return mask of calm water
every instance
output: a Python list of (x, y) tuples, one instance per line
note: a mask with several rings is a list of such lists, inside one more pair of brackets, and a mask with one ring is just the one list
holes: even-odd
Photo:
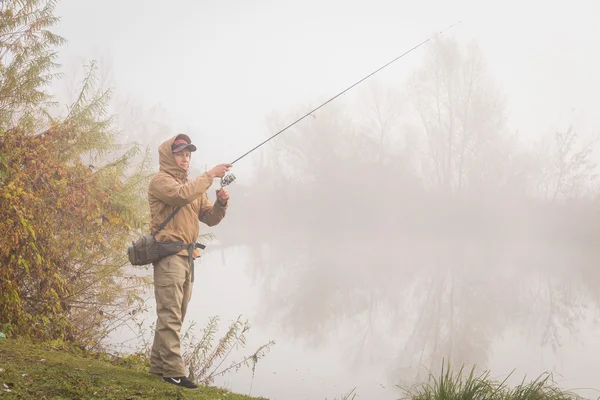
[[(400, 351), (407, 335), (383, 331), (375, 332), (370, 340), (396, 343), (397, 347), (381, 349), (374, 354), (360, 353), (358, 344), (364, 332), (356, 330), (356, 325), (343, 323), (323, 342), (317, 346), (302, 339), (301, 335), (294, 337), (284, 332), (280, 323), (258, 318), (261, 307), (261, 287), (247, 263), (245, 252), (241, 250), (228, 250), (225, 258), (220, 251), (207, 252), (196, 264), (196, 280), (188, 318), (184, 326), (184, 331), (193, 319), (197, 324), (195, 333), (198, 337), (209, 316), (220, 315), (220, 334), (241, 314), (248, 318), (252, 327), (247, 336), (248, 341), (245, 349), (232, 353), (223, 365), (239, 360), (242, 355), (251, 355), (256, 348), (272, 339), (277, 342), (268, 355), (257, 364), (254, 379), (249, 368), (244, 368), (216, 380), (215, 384), (236, 392), (266, 397), (272, 400), (334, 399), (355, 388), (359, 397), (377, 400), (388, 400), (400, 398), (402, 393), (390, 380), (392, 360), (395, 353)], [(563, 388), (572, 389), (589, 398), (598, 398), (600, 393), (590, 388), (600, 388), (600, 374), (597, 367), (600, 356), (600, 330), (592, 323), (593, 311), (589, 310), (589, 320), (578, 325), (579, 332), (575, 338), (561, 332), (563, 345), (555, 355), (550, 348), (542, 348), (536, 338), (529, 340), (518, 333), (508, 334), (494, 342), (488, 365), (493, 377), (503, 379), (514, 369), (511, 383), (518, 383), (525, 377), (534, 378), (547, 371), (554, 373), (554, 380)], [(131, 332), (123, 331), (113, 335), (113, 343), (121, 342), (132, 336)], [(146, 317), (146, 326), (155, 320), (153, 306)], [(361, 354), (364, 359), (356, 361), (355, 356)], [(153, 305), (153, 297), (148, 304)]]

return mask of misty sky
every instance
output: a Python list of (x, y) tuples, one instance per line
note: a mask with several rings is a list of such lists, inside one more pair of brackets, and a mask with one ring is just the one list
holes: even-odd
[[(150, 107), (159, 103), (171, 114), (173, 130), (185, 130), (209, 152), (201, 153), (202, 164), (233, 160), (264, 139), (268, 133), (265, 117), (273, 111), (290, 112), (309, 105), (315, 106), (438, 31), (458, 21), (463, 21), (447, 33), (467, 41), (475, 38), (480, 45), (493, 76), (507, 97), (512, 126), (528, 137), (574, 122), (583, 135), (599, 133), (600, 83), (600, 26), (597, 22), (598, 4), (592, 1), (555, 2), (555, 6), (545, 2), (424, 1), (288, 1), (183, 1), (159, 2), (154, 0), (102, 1), (62, 0), (56, 12), (62, 18), (57, 31), (70, 41), (61, 50), (61, 61), (67, 74), (93, 58), (103, 61), (111, 70), (115, 89)], [(426, 44), (376, 75), (375, 79), (400, 85), (427, 52)], [(235, 166), (238, 173), (251, 164), (245, 160)], [(353, 90), (365, 90), (368, 81)]]

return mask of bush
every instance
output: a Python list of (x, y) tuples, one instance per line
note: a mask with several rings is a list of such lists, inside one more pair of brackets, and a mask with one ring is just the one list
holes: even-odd
[(54, 74), (54, 47), (63, 43), (63, 39), (46, 30), (58, 20), (53, 15), (54, 1), (4, 1), (0, 19), (0, 197), (0, 325), (13, 336), (24, 336), (42, 340), (63, 339), (94, 347), (120, 322), (135, 314), (143, 306), (139, 294), (148, 282), (127, 272), (126, 246), (135, 228), (140, 226), (147, 209), (144, 196), (139, 196), (147, 185), (147, 162), (141, 162), (137, 170), (128, 166), (140, 152), (136, 145), (119, 146), (112, 118), (106, 115), (110, 92), (98, 89), (95, 82), (95, 63), (91, 64), (76, 101), (68, 107), (67, 115), (59, 118), (50, 116), (51, 98), (43, 88), (59, 75)]

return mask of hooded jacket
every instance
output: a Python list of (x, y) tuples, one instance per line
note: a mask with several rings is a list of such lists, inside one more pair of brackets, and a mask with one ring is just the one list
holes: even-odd
[[(225, 216), (227, 205), (223, 206), (217, 201), (214, 205), (208, 198), (206, 192), (212, 184), (213, 180), (208, 173), (201, 175), (194, 179), (188, 179), (188, 172), (176, 164), (171, 148), (176, 136), (174, 136), (161, 144), (158, 151), (159, 157), (160, 171), (151, 178), (148, 191), (148, 198), (151, 216), (150, 230), (153, 234), (177, 206), (182, 207), (163, 229), (156, 236), (156, 240), (161, 242), (176, 241), (182, 241), (188, 244), (196, 243), (199, 235), (199, 221), (209, 226), (217, 225)], [(196, 248), (193, 255), (195, 258), (200, 256), (200, 249)], [(187, 250), (183, 250), (178, 254), (188, 256)]]

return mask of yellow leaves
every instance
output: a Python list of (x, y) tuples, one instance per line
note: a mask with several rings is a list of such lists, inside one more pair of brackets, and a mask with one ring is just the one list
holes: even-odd
[(2, 190), (3, 194), (2, 197), (6, 199), (10, 199), (14, 197), (18, 197), (22, 195), (25, 191), (23, 187), (19, 186), (17, 188), (17, 183), (14, 182), (16, 181), (10, 181)]
[(33, 238), (33, 240), (37, 240), (36, 237), (35, 232), (31, 224), (25, 219), (21, 213), (19, 213), (19, 220), (22, 226), (30, 233)]
[(29, 269), (30, 266), (26, 259), (25, 259), (20, 256), (18, 258), (17, 265), (23, 267), (26, 273), (29, 274), (30, 270)]
[[(117, 202), (112, 196), (122, 199), (119, 192), (127, 192), (130, 188), (126, 185), (115, 185), (115, 181), (123, 178), (123, 169), (97, 165), (92, 172), (82, 161), (83, 156), (114, 147), (112, 128), (106, 115), (106, 104), (93, 93), (94, 80), (91, 71), (78, 103), (74, 106), (67, 120), (51, 120), (49, 129), (40, 135), (34, 135), (33, 128), (40, 121), (35, 114), (16, 125), (0, 131), (0, 274), (2, 285), (0, 292), (0, 322), (12, 322), (21, 332), (55, 336), (65, 334), (70, 316), (61, 309), (60, 302), (78, 286), (87, 288), (78, 298), (94, 298), (98, 285), (92, 284), (106, 264), (123, 256), (122, 244), (116, 239), (125, 237), (122, 219), (109, 213)], [(32, 19), (27, 35), (12, 35), (14, 57), (7, 57), (15, 72), (0, 84), (14, 110), (19, 110), (24, 103), (34, 108), (45, 101), (44, 96), (38, 95), (38, 89), (46, 83), (44, 76), (51, 66), (53, 49), (37, 45), (45, 36), (33, 35), (47, 21), (47, 17), (35, 12), (37, 1), (8, 3), (0, 17), (6, 24), (8, 34), (19, 27), (20, 21), (11, 17), (13, 11), (25, 9)], [(110, 300), (122, 294), (115, 285), (106, 284), (113, 296)], [(96, 223), (102, 214), (110, 218), (103, 224)], [(62, 146), (70, 139), (78, 144), (70, 148)], [(7, 114), (4, 120), (8, 124), (11, 110), (5, 110)], [(101, 171), (106, 167), (109, 172), (104, 178)], [(36, 51), (39, 55), (30, 60)], [(17, 85), (26, 81), (28, 85)], [(8, 68), (0, 64), (0, 69)]]
[(14, 190), (15, 186), (14, 182), (12, 181), (8, 183), (3, 190), (4, 194), (3, 196), (5, 199), (9, 199), (12, 197), (12, 193), (10, 193)]

